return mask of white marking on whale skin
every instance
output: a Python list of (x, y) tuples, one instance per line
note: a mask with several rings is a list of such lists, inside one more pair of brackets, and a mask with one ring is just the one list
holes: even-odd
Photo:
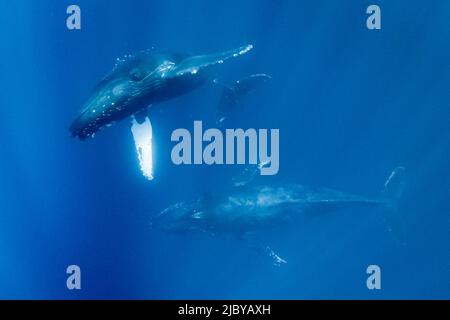
[(195, 212), (192, 216), (192, 218), (196, 219), (200, 219), (203, 218), (204, 212), (202, 211), (198, 211), (200, 212)]
[[(155, 71), (160, 74), (161, 77), (165, 77), (168, 71), (169, 71), (174, 67), (175, 63), (171, 61), (167, 60), (163, 62)], [(154, 76), (152, 72), (150, 75), (145, 78), (144, 79), (144, 80), (150, 76)]]
[(200, 70), (218, 64), (223, 64), (227, 60), (231, 58), (235, 58), (244, 54), (245, 54), (253, 48), (253, 45), (249, 44), (249, 45), (220, 53), (215, 54), (211, 54), (201, 55), (189, 57), (182, 61), (179, 65), (174, 68), (175, 74), (178, 76), (182, 76), (187, 73), (196, 74)]
[(244, 48), (244, 49), (239, 52), (240, 55), (244, 54), (253, 49), (253, 45), (251, 44), (249, 44), (249, 45)]
[(278, 267), (282, 265), (283, 264), (287, 264), (287, 261), (282, 258), (277, 254), (269, 247), (267, 245), (266, 250), (267, 254), (268, 252), (269, 258), (270, 256), (273, 260), (273, 262), (274, 266), (278, 266)]
[(124, 84), (120, 84), (116, 86), (112, 89), (112, 91), (113, 95), (117, 97), (117, 96), (121, 96), (126, 90), (126, 88)]
[(257, 203), (259, 206), (266, 207), (275, 206), (284, 203), (294, 203), (299, 202), (299, 199), (293, 198), (291, 192), (281, 187), (279, 188), (272, 188), (266, 187), (261, 189), (257, 196)]

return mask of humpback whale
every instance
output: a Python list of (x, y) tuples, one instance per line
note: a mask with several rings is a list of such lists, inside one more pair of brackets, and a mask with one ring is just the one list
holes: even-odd
[(147, 109), (150, 105), (168, 100), (190, 92), (204, 84), (209, 80), (209, 72), (212, 66), (223, 63), (227, 60), (243, 55), (252, 49), (253, 45), (247, 45), (235, 49), (215, 54), (191, 55), (179, 53), (155, 52), (151, 50), (142, 51), (119, 60), (110, 74), (105, 77), (95, 88), (79, 114), (71, 125), (69, 130), (72, 136), (84, 140), (89, 137), (93, 137), (95, 133), (101, 129), (125, 118), (134, 115), (139, 124), (145, 121)]
[[(354, 195), (326, 188), (318, 189), (312, 189), (299, 184), (246, 186), (242, 188), (235, 188), (230, 192), (226, 192), (222, 194), (205, 196), (190, 202), (178, 202), (170, 206), (151, 218), (150, 223), (152, 227), (168, 232), (188, 234), (197, 232), (211, 234), (234, 234), (240, 236), (250, 233), (277, 228), (301, 222), (309, 216), (353, 208), (360, 209), (383, 207), (392, 210), (403, 188), (404, 167), (397, 167), (392, 172), (385, 184), (380, 196), (372, 198), (358, 195)], [(265, 247), (268, 254), (277, 265), (286, 261), (275, 254), (269, 247)]]

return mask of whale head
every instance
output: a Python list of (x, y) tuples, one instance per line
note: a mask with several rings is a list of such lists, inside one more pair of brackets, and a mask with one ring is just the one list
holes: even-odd
[(72, 123), (69, 129), (72, 136), (77, 137), (83, 140), (94, 135), (98, 131), (106, 126), (130, 116), (154, 102), (165, 99), (167, 95), (167, 90), (170, 71), (181, 57), (174, 55), (160, 54), (144, 51), (131, 56), (127, 56), (122, 60), (118, 62), (112, 72), (101, 81), (94, 89), (89, 98), (76, 118)]

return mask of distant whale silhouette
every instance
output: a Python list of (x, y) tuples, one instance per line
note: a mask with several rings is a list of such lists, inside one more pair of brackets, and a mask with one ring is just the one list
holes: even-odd
[[(355, 208), (386, 207), (392, 209), (396, 200), (400, 195), (403, 185), (404, 167), (397, 167), (391, 174), (385, 184), (381, 196), (375, 198), (353, 195), (330, 189), (320, 189), (314, 190), (298, 184), (280, 185), (266, 185), (244, 188), (236, 188), (228, 193), (203, 197), (191, 202), (180, 202), (170, 206), (151, 219), (152, 226), (165, 231), (180, 233), (202, 232), (211, 234), (224, 233), (235, 234), (240, 236), (253, 232), (266, 230), (297, 223), (308, 216), (345, 209)], [(269, 254), (274, 260), (277, 265), (285, 261), (270, 249)]]
[(101, 81), (96, 87), (80, 113), (73, 122), (69, 129), (72, 136), (77, 137), (83, 140), (94, 135), (100, 129), (134, 114), (139, 123), (144, 121), (148, 106), (183, 95), (199, 87), (209, 80), (209, 70), (213, 65), (221, 64), (229, 59), (243, 55), (252, 49), (252, 44), (235, 49), (216, 54), (194, 55), (171, 53), (159, 53), (149, 50), (127, 56), (118, 62), (112, 72)]

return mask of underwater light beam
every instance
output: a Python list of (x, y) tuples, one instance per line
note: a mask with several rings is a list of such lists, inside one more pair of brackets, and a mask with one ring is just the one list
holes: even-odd
[(137, 153), (140, 167), (143, 176), (149, 180), (153, 180), (153, 169), (152, 134), (152, 128), (151, 123), (148, 116), (143, 123), (139, 124), (133, 116), (131, 130), (135, 144), (135, 148)]

